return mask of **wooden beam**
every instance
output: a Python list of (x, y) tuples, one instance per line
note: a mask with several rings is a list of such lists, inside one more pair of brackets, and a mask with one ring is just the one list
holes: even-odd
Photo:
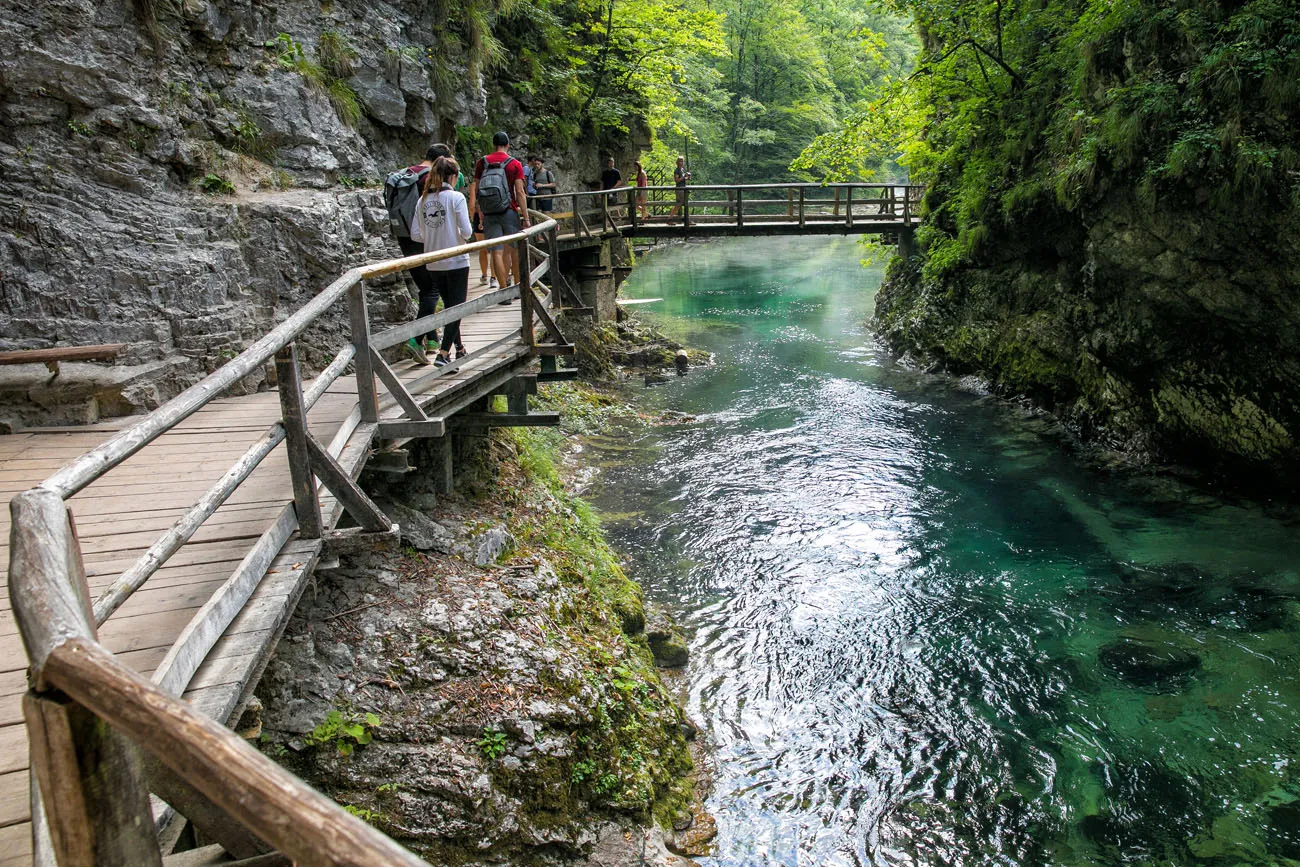
[(312, 469), (333, 495), (343, 504), (345, 509), (361, 527), (373, 532), (387, 532), (392, 524), (327, 450), (309, 435), (307, 442)]
[(403, 343), (407, 340), (443, 327), (450, 322), (457, 321), (487, 309), (496, 304), (509, 301), (517, 297), (518, 291), (516, 287), (507, 287), (481, 295), (462, 304), (447, 308), (435, 314), (390, 329), (372, 337), (371, 346), (376, 349), (386, 349)]
[(58, 693), (28, 693), (23, 699), (23, 711), (29, 734), (33, 776), (37, 779), (52, 846), (59, 867), (132, 867), (162, 867), (147, 790), (144, 786), (134, 745), (86, 708)]
[[(535, 298), (532, 292), (531, 283), (524, 285), (520, 283), (521, 315), (522, 319), (521, 330), (522, 340), (526, 346), (531, 346), (535, 343), (534, 324), (534, 315)], [(526, 242), (522, 242), (518, 245), (517, 252), (519, 273), (531, 276), (529, 249)]]
[(143, 774), (147, 782), (147, 790), (154, 793), (210, 839), (219, 843), (224, 850), (237, 859), (249, 858), (270, 852), (272, 848), (249, 831), (182, 777), (153, 756), (146, 754), (142, 761)]
[(376, 350), (372, 348), (370, 352), (373, 369), (386, 386), (390, 394), (402, 408), (406, 416), (412, 420), (421, 421), (428, 419), (418, 403), (407, 390), (402, 382)]
[(355, 348), (354, 366), (362, 421), (375, 422), (378, 418), (377, 394), (371, 362), (370, 333), (364, 283), (358, 281), (348, 291), (351, 342)]
[(276, 353), (276, 375), (286, 443), (286, 450), (294, 498), (294, 506), (300, 533), (303, 538), (320, 538), (323, 528), (319, 501), (309, 462), (306, 441), (309, 436), (295, 345), (291, 343)]
[[(537, 303), (534, 297), (531, 311), (541, 320), (555, 342), (568, 344), (566, 339), (544, 304)], [(527, 294), (532, 296), (532, 290), (529, 289)], [(534, 341), (530, 341), (530, 346), (533, 342)]]
[(172, 695), (181, 695), (216, 642), (243, 608), (279, 551), (292, 534), (297, 525), (294, 509), (291, 505), (284, 508), (276, 521), (257, 541), (245, 556), (227, 582), (220, 587), (199, 610), (185, 627), (151, 677), (159, 688)]
[(321, 867), (352, 867), (383, 864), (387, 867), (425, 867), (424, 862), (276, 765), (228, 729), (191, 708), (188, 704), (157, 689), (94, 642), (74, 637), (55, 647), (46, 661), (51, 680), (76, 700), (142, 746), (252, 832), (295, 861)]
[(422, 421), (382, 421), (378, 423), (378, 435), (381, 439), (390, 440), (413, 438), (433, 438), (445, 436), (446, 426), (444, 419), (440, 418), (428, 418)]
[(570, 381), (578, 378), (582, 372), (577, 369), (558, 369), (550, 371), (544, 371), (538, 374), (537, 378), (539, 382), (547, 382)]
[(0, 352), (0, 365), (8, 365), (32, 363), (50, 364), (65, 361), (113, 360), (128, 345), (123, 343), (95, 345), (55, 347), (25, 350), (15, 350)]
[(537, 344), (532, 349), (532, 354), (545, 356), (549, 355), (554, 356), (571, 356), (576, 354), (576, 347), (572, 344)]
[(488, 428), (493, 427), (526, 427), (557, 426), (560, 422), (560, 414), (556, 412), (525, 412), (521, 413), (511, 412), (470, 412), (458, 414), (451, 419), (455, 426)]

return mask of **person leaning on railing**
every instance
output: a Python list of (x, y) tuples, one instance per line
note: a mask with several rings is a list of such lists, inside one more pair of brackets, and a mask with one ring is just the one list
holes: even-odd
[[(465, 196), (454, 189), (460, 166), (451, 157), (441, 157), (435, 161), (425, 180), (424, 193), (416, 209), (411, 231), (412, 238), (422, 243), (424, 253), (430, 253), (458, 246), (468, 241), (474, 233)], [(434, 315), (439, 295), (446, 309), (467, 301), (470, 263), (468, 253), (450, 258), (429, 263), (425, 267), (430, 273), (437, 295), (428, 298), (421, 292), (418, 318)], [(440, 368), (450, 363), (453, 345), (458, 359), (467, 353), (460, 337), (460, 320), (446, 323), (437, 357), (433, 363)], [(418, 337), (419, 355), (424, 357), (420, 363), (428, 364), (426, 336)]]

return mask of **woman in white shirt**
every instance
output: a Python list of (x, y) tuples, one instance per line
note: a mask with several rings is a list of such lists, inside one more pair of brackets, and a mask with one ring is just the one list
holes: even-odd
[[(460, 169), (455, 159), (441, 156), (433, 165), (425, 180), (424, 194), (417, 205), (411, 229), (412, 239), (423, 243), (425, 254), (458, 246), (468, 241), (474, 235), (464, 194), (453, 190)], [(433, 286), (438, 295), (420, 293), (418, 318), (434, 314), (440, 296), (445, 309), (466, 302), (470, 264), (468, 253), (430, 263), (425, 266), (431, 273)], [(440, 368), (449, 363), (451, 350), (455, 345), (458, 359), (466, 353), (460, 338), (460, 321), (453, 321), (444, 328), (440, 349), (433, 363)], [(425, 345), (426, 335), (418, 339), (421, 346)]]

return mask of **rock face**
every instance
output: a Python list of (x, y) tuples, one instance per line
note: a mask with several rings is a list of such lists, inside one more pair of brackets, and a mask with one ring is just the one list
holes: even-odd
[(639, 593), (565, 500), (535, 488), (508, 470), (496, 506), (450, 497), (428, 512), (384, 499), (384, 508), (413, 532), (403, 553), (345, 556), (339, 568), (318, 574), (316, 591), (303, 599), (257, 690), (263, 705), (261, 741), (264, 750), (365, 819), (436, 864), (681, 865), (694, 863), (669, 851), (693, 851), (687, 840), (711, 835), (711, 820), (686, 796), (691, 760), (684, 734), (691, 728), (653, 667), (639, 617)]
[[(166, 362), (136, 407), (167, 398), (226, 360), (354, 264), (396, 255), (376, 193), (324, 190), (325, 186), (375, 184), (381, 174), (421, 153), (433, 133), (483, 119), (483, 90), (476, 85), (436, 94), (421, 59), (437, 37), (432, 7), (420, 2), (253, 3), (249, 0), (185, 0), (175, 3), (0, 0), (0, 32), (7, 47), (0, 62), (0, 349), (119, 342), (130, 344), (119, 364)], [(409, 316), (407, 294), (395, 280), (370, 292), (377, 320)], [(344, 311), (308, 340), (308, 367), (328, 358), (344, 321)], [(326, 68), (322, 39), (350, 50), (349, 69)], [(348, 94), (355, 96), (356, 118), (348, 112)], [(155, 23), (141, 10), (158, 9)]]
[(981, 373), (1005, 393), (1025, 394), (1053, 409), (1084, 436), (1137, 455), (1297, 478), (1300, 467), (1300, 256), (1300, 237), (1281, 215), (1231, 212), (1206, 206), (1154, 210), (1118, 191), (1110, 200), (1084, 213), (1044, 215), (1043, 219), (994, 228), (978, 258), (939, 279), (924, 278), (916, 260), (893, 267), (876, 302), (877, 329), (896, 350), (935, 360), (956, 373)]

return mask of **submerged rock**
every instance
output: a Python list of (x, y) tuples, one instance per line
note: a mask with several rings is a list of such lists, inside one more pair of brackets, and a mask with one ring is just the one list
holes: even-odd
[(1176, 684), (1201, 668), (1201, 660), (1196, 654), (1169, 644), (1128, 638), (1124, 638), (1106, 645), (1098, 652), (1101, 664), (1129, 683), (1143, 687), (1160, 687)]

